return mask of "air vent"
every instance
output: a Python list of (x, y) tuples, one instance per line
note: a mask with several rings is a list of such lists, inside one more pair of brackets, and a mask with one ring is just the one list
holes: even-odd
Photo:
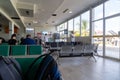
[(19, 20), (21, 18), (17, 17), (11, 17), (11, 19), (18, 19)]
[(66, 9), (62, 12), (65, 13), (70, 9)]
[(19, 11), (21, 16), (28, 17), (33, 17), (33, 10), (27, 9), (23, 9), (19, 8), (18, 11)]
[(30, 15), (29, 11), (26, 11), (26, 14), (29, 15)]
[(28, 25), (31, 25), (31, 23), (28, 23)]
[(52, 14), (52, 16), (57, 16), (57, 14)]

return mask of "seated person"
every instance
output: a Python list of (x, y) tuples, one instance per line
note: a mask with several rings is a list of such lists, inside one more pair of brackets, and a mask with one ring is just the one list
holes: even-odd
[(35, 45), (36, 44), (34, 40), (32, 39), (30, 34), (28, 34), (27, 36), (26, 34), (26, 39), (24, 39), (23, 44), (26, 45)]
[(11, 39), (9, 39), (8, 44), (11, 45), (17, 45), (16, 33), (15, 35), (14, 33), (11, 37)]
[(5, 43), (6, 42), (4, 38), (2, 37), (0, 37), (1, 40), (2, 38), (2, 43)]
[(23, 45), (24, 43), (24, 38), (23, 36), (20, 40), (20, 45)]

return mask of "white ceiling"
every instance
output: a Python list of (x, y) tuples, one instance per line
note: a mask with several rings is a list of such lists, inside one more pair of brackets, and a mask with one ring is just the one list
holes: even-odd
[[(68, 20), (73, 16), (79, 15), (77, 14), (79, 13), (84, 9), (88, 8), (88, 7), (101, 1), (104, 1), (102, 0), (64, 0), (64, 1), (61, 5), (55, 12), (55, 13), (59, 15), (55, 17), (51, 16), (52, 17), (48, 19), (48, 23), (49, 23), (56, 25), (66, 20)], [(70, 9), (65, 13), (62, 12), (66, 9)], [(72, 11), (72, 14), (69, 13), (69, 11)], [(51, 23), (53, 21), (55, 21), (55, 23)]]
[[(71, 17), (76, 15), (82, 11), (82, 10), (90, 7), (90, 5), (92, 5), (102, 1), (106, 1), (104, 0), (11, 0), (13, 3), (13, 1), (17, 2), (13, 5), (17, 8), (17, 10), (20, 15), (19, 15), (22, 21), (25, 25), (26, 27), (29, 26), (36, 27), (43, 26), (47, 24), (48, 25), (57, 25), (66, 20), (70, 19)], [(66, 9), (70, 9), (65, 13), (62, 12)], [(57, 16), (52, 16), (53, 13), (57, 14)], [(72, 11), (72, 14), (69, 13), (69, 11)], [(7, 0), (1, 0), (5, 2)], [(10, 13), (12, 12), (7, 12)]]
[[(14, 21), (15, 24), (17, 27), (20, 27), (20, 26), (22, 27), (25, 26), (23, 24), (19, 18), (18, 14), (16, 12), (10, 1), (10, 0), (0, 0), (0, 14), (1, 14), (2, 19), (0, 19), (0, 21), (3, 25), (9, 25), (9, 21)], [(6, 15), (9, 16), (9, 20), (8, 17), (6, 17)], [(5, 13), (5, 14), (2, 13)], [(7, 14), (5, 15), (5, 14)], [(2, 11), (3, 11), (3, 12)]]
[(4, 15), (0, 13), (0, 25), (5, 25), (5, 26), (9, 25), (9, 20), (4, 16), (2, 16)]

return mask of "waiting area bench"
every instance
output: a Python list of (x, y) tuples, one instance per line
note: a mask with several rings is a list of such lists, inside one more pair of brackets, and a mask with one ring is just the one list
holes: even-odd
[(60, 58), (65, 57), (72, 57), (85, 56), (89, 56), (94, 58), (96, 62), (96, 60), (94, 56), (95, 54), (96, 56), (97, 52), (98, 44), (88, 44), (80, 45), (81, 44), (73, 46), (69, 46), (67, 45), (61, 46), (61, 50), (59, 54), (59, 56)]
[[(22, 73), (24, 76), (26, 72), (29, 68), (29, 67), (36, 58), (42, 54), (42, 46), (38, 45), (0, 45), (0, 56), (12, 58), (15, 58), (18, 62), (20, 65), (22, 72)], [(41, 57), (36, 63), (29, 74), (30, 75), (30, 79), (28, 80), (34, 80), (34, 76), (36, 76), (34, 74), (36, 73), (37, 67), (40, 67), (38, 65), (41, 63), (42, 59)]]
[(32, 55), (38, 55), (42, 54), (42, 46), (38, 45), (0, 45), (0, 55), (3, 56), (19, 56)]
[(79, 57), (83, 56), (81, 57), (85, 56), (89, 56), (94, 58), (96, 62), (96, 60), (94, 56), (99, 54), (97, 53), (98, 45), (99, 44), (85, 44), (78, 42), (80, 43), (75, 42), (74, 46), (73, 44), (72, 46), (70, 42), (50, 42), (52, 43), (47, 43), (47, 47), (48, 45), (47, 49), (49, 46), (49, 50), (52, 51), (59, 51), (56, 53), (60, 54), (58, 56), (58, 58), (71, 57)]

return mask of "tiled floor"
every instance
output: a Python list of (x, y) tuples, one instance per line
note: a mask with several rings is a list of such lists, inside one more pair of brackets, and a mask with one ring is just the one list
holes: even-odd
[(120, 62), (118, 61), (111, 60), (98, 57), (96, 57), (97, 61), (96, 63), (92, 58), (88, 59), (88, 57), (72, 57), (70, 58), (60, 58), (60, 62), (58, 63), (60, 63), (59, 67), (61, 72), (64, 79), (65, 80), (120, 80)]

